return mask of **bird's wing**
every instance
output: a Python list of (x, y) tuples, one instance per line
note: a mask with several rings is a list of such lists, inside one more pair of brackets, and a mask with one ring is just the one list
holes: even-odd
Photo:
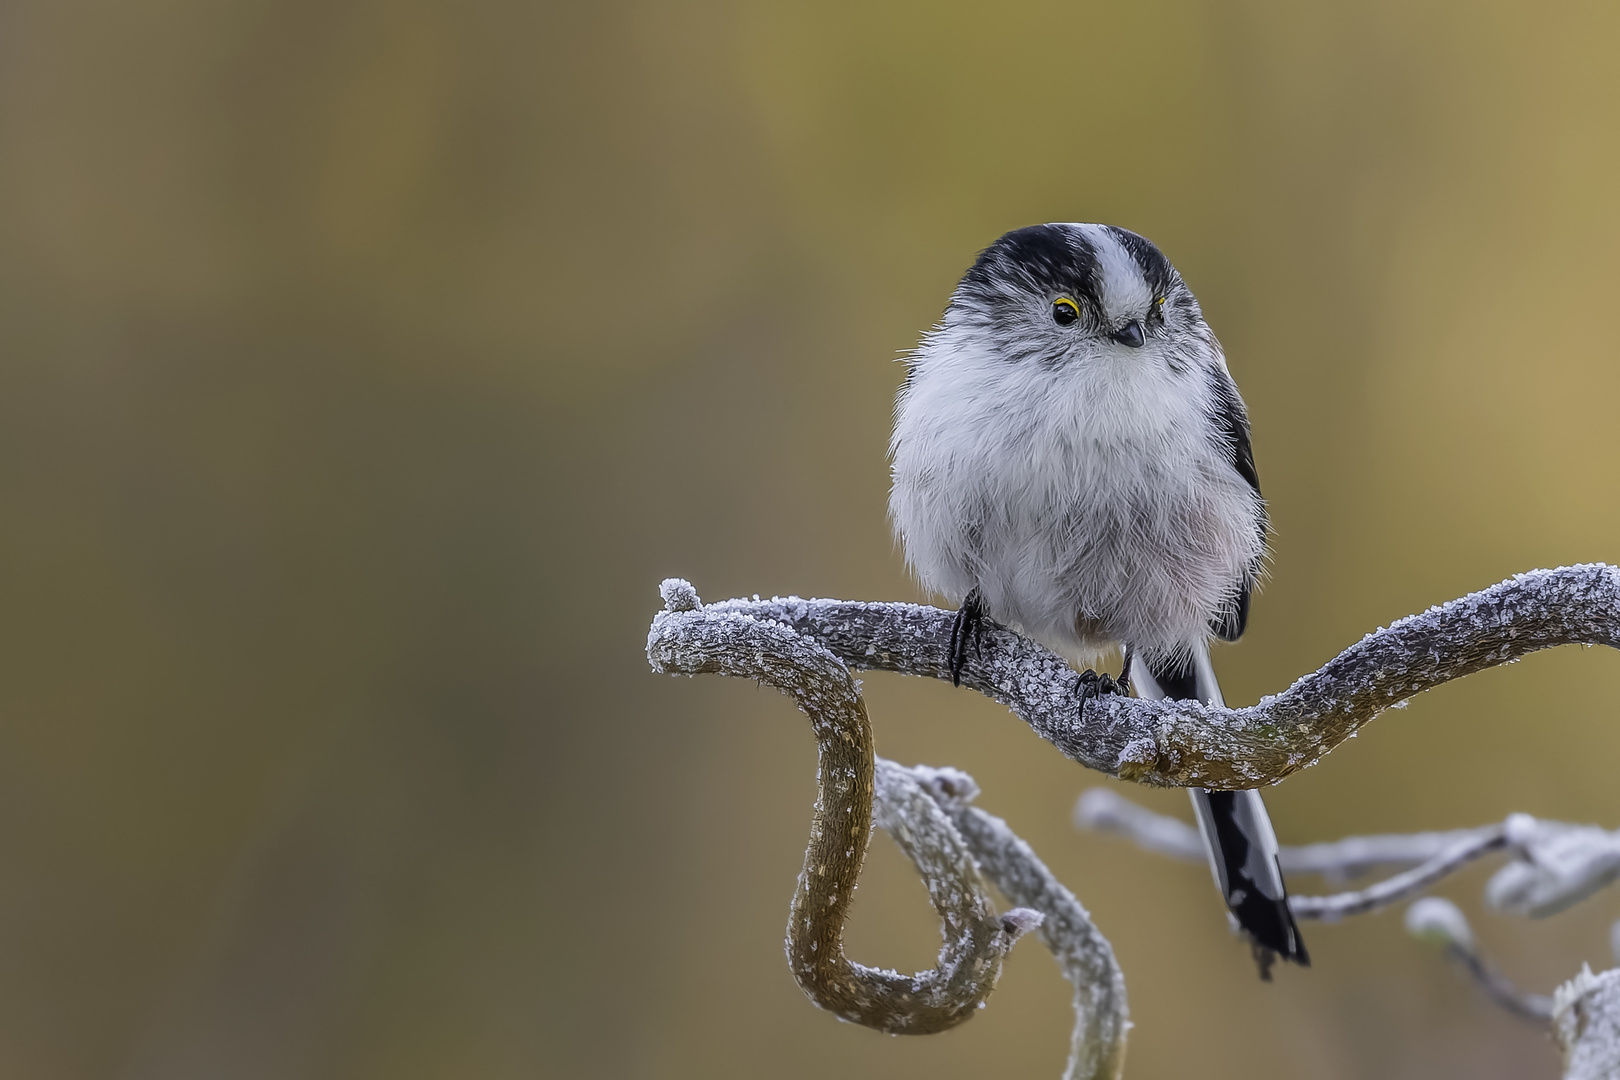
[[(1260, 495), (1260, 486), (1252, 450), (1249, 423), (1245, 406), (1229, 374), (1217, 368), (1212, 377), (1215, 404), (1212, 417), (1219, 448), (1227, 454), (1236, 472)], [(1211, 623), (1211, 629), (1221, 640), (1236, 641), (1245, 631), (1254, 579), (1260, 570), (1258, 565), (1252, 567), (1240, 583), (1232, 607)], [(1263, 542), (1267, 524), (1263, 504), (1255, 520)]]

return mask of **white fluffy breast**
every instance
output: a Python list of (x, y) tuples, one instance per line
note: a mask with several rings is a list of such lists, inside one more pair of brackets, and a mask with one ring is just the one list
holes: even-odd
[(1109, 343), (1057, 363), (1009, 362), (948, 325), (923, 344), (899, 398), (892, 444), (891, 514), (911, 565), (925, 585), (958, 604), (977, 587), (990, 614), (1083, 663), (1115, 643), (1130, 643), (1151, 658), (1176, 654), (1207, 638), (1209, 621), (1222, 611), (1263, 554), (1259, 497), (1237, 473), (1212, 430), (1208, 365), (1222, 363), (1217, 353), (1175, 371), (1155, 344), (1135, 350)]

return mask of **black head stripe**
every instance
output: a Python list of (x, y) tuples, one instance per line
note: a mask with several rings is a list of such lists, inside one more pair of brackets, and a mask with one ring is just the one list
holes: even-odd
[(1100, 316), (1097, 258), (1091, 246), (1079, 232), (1057, 225), (1035, 225), (1007, 233), (982, 252), (957, 289), (958, 299), (987, 306), (1013, 298), (1016, 293), (1067, 295), (1077, 300), (1092, 318)]
[(1145, 282), (1155, 297), (1166, 297), (1176, 274), (1170, 262), (1151, 241), (1137, 234), (1115, 226), (1107, 226), (1109, 232), (1133, 258), (1142, 273)]

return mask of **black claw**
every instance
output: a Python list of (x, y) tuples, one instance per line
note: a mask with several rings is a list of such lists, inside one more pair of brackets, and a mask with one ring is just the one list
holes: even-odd
[(960, 687), (960, 677), (967, 657), (968, 643), (971, 638), (977, 654), (979, 646), (980, 623), (984, 615), (982, 596), (976, 588), (967, 597), (953, 619), (949, 650), (949, 661), (952, 685)]
[(1080, 719), (1084, 721), (1086, 702), (1091, 698), (1098, 696), (1098, 685), (1100, 678), (1094, 670), (1088, 669), (1079, 675), (1079, 709)]
[(1125, 671), (1118, 680), (1106, 673), (1100, 674), (1091, 668), (1079, 674), (1079, 696), (1080, 710), (1083, 718), (1085, 704), (1088, 700), (1100, 697), (1105, 694), (1129, 696), (1128, 663)]

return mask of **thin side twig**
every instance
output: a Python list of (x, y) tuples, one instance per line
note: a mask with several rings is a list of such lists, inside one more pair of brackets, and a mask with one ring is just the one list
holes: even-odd
[(1552, 999), (1544, 995), (1525, 993), (1474, 951), (1462, 951), (1453, 946), (1446, 949), (1447, 958), (1464, 970), (1495, 1004), (1520, 1018), (1543, 1024), (1552, 1018), (1553, 1011)]
[(1519, 858), (1501, 868), (1486, 885), (1486, 900), (1489, 905), (1503, 912), (1537, 918), (1557, 913), (1620, 878), (1620, 832), (1611, 832), (1594, 825), (1580, 825), (1536, 819), (1527, 814), (1511, 814), (1504, 825)]
[(1509, 844), (1504, 830), (1499, 826), (1493, 832), (1463, 839), (1418, 866), (1359, 890), (1323, 896), (1296, 895), (1289, 898), (1289, 905), (1297, 918), (1335, 921), (1348, 916), (1367, 913), (1394, 904), (1425, 890), (1437, 882), (1483, 856), (1506, 848)]
[[(1348, 837), (1337, 841), (1281, 846), (1278, 857), (1285, 874), (1313, 873), (1335, 882), (1351, 879), (1379, 866), (1409, 866), (1427, 862), (1463, 841), (1501, 832), (1503, 826), (1496, 824), (1475, 828), (1402, 834), (1380, 834)], [(1191, 862), (1205, 862), (1208, 856), (1197, 828), (1174, 817), (1150, 810), (1105, 787), (1092, 787), (1080, 794), (1073, 812), (1073, 822), (1079, 828), (1122, 836), (1144, 850)]]
[[(1313, 872), (1339, 880), (1373, 865), (1420, 861), (1416, 866), (1364, 888), (1322, 896), (1293, 895), (1288, 902), (1297, 918), (1330, 921), (1377, 910), (1411, 897), (1481, 857), (1511, 847), (1507, 827), (1500, 824), (1473, 829), (1403, 835), (1350, 837), (1336, 842), (1279, 848), (1279, 862), (1285, 873)], [(1072, 816), (1078, 827), (1123, 835), (1142, 848), (1187, 861), (1204, 861), (1208, 858), (1197, 830), (1177, 819), (1148, 810), (1107, 789), (1091, 788), (1080, 796)]]
[[(1469, 829), (1399, 835), (1357, 836), (1331, 842), (1279, 848), (1279, 861), (1285, 873), (1314, 872), (1338, 881), (1376, 865), (1420, 863), (1413, 869), (1363, 890), (1324, 897), (1296, 896), (1291, 902), (1298, 917), (1330, 919), (1373, 910), (1413, 895), (1477, 858), (1499, 851), (1509, 851), (1516, 857), (1499, 869), (1485, 886), (1488, 905), (1506, 913), (1538, 918), (1555, 914), (1620, 878), (1620, 831), (1539, 819), (1517, 812), (1503, 822)], [(1205, 861), (1203, 842), (1195, 828), (1173, 817), (1152, 811), (1100, 786), (1085, 791), (1077, 801), (1072, 817), (1077, 827), (1121, 835), (1146, 850), (1188, 861)]]
[(1413, 936), (1441, 947), (1448, 960), (1480, 988), (1493, 1003), (1522, 1019), (1545, 1024), (1554, 1016), (1554, 1002), (1550, 997), (1522, 992), (1481, 955), (1470, 924), (1459, 908), (1450, 899), (1430, 897), (1418, 901), (1408, 908), (1405, 918), (1406, 929)]

